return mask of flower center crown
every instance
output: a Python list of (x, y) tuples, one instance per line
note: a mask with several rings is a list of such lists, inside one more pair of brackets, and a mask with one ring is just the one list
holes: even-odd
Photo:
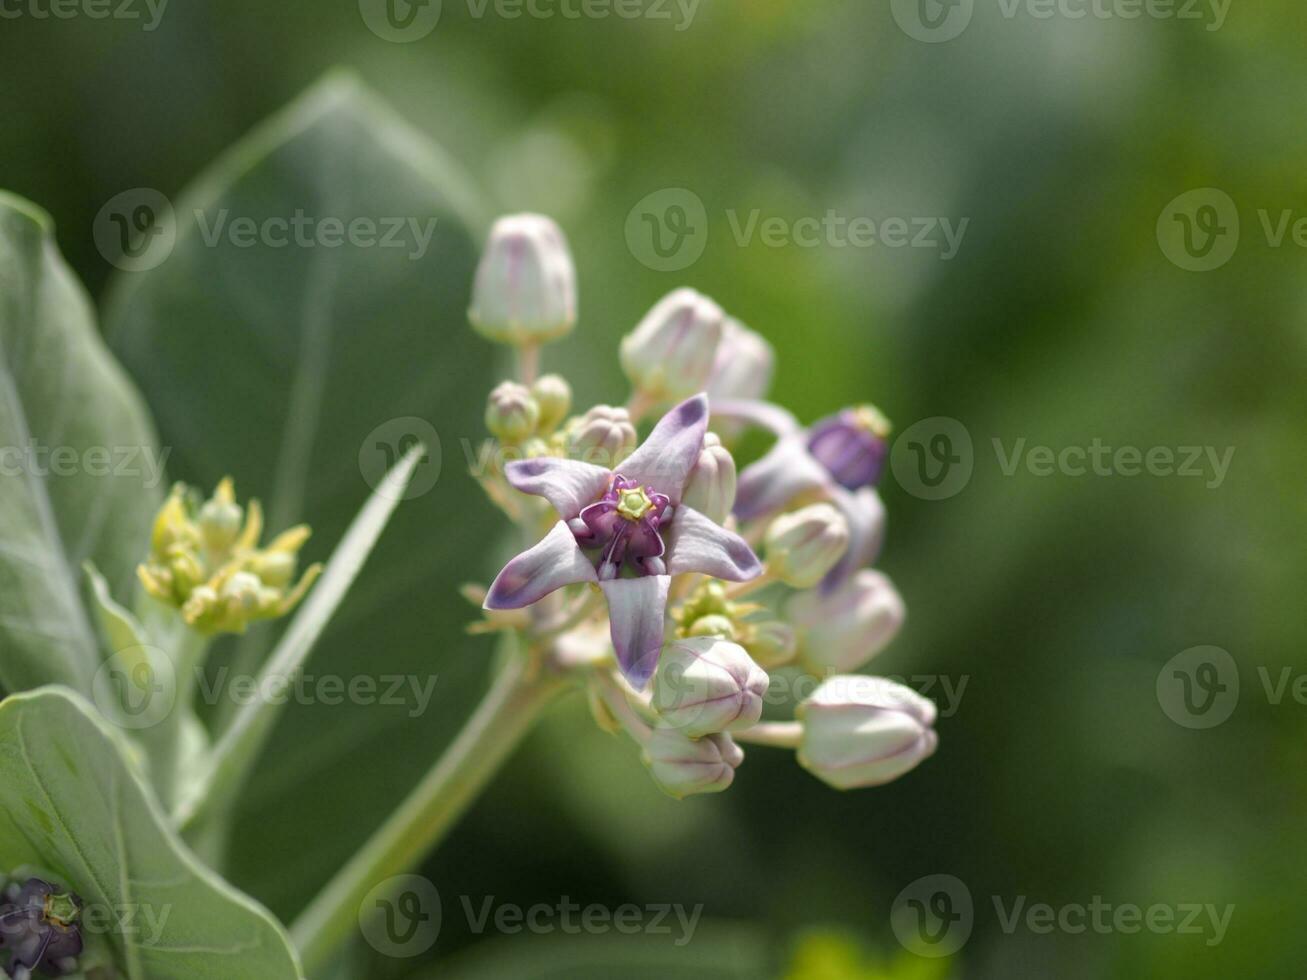
[(655, 507), (644, 487), (638, 487), (634, 489), (623, 489), (618, 491), (617, 513), (626, 520), (633, 522), (639, 521)]

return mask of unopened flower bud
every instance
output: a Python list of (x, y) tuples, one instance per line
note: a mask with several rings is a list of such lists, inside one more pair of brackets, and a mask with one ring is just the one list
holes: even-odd
[(779, 619), (756, 624), (747, 638), (746, 648), (755, 661), (765, 670), (772, 670), (790, 663), (795, 657), (797, 650), (797, 638), (794, 628)]
[(855, 573), (832, 593), (806, 592), (792, 596), (786, 607), (787, 618), (800, 630), (800, 659), (807, 670), (819, 676), (833, 671), (846, 672), (860, 668), (887, 646), (901, 628), (906, 617), (906, 610), (902, 599), (886, 575), (874, 570), (864, 569)]
[(576, 277), (572, 257), (563, 233), (552, 220), (532, 213), (499, 218), (492, 228), (476, 273), (469, 317), (475, 329), (490, 340), (520, 345), (532, 345), (559, 338), (572, 330), (576, 320)]
[(722, 335), (723, 311), (715, 302), (691, 289), (683, 288), (671, 293), (656, 304), (633, 331), (623, 339), (620, 350), (623, 369), (635, 388), (650, 399), (660, 402), (684, 398), (703, 390), (712, 368), (716, 351)]
[(489, 395), (485, 415), (485, 422), (488, 430), (505, 443), (518, 443), (533, 434), (540, 419), (540, 408), (526, 387), (515, 382), (505, 381), (498, 385)]
[(573, 423), (568, 433), (567, 444), (567, 455), (571, 458), (609, 467), (626, 458), (634, 449), (638, 440), (637, 433), (626, 408), (601, 405), (591, 409), (582, 417)]
[(539, 408), (538, 430), (544, 433), (551, 433), (566, 418), (571, 408), (572, 396), (571, 387), (565, 379), (556, 374), (549, 374), (538, 378), (531, 388), (531, 394)]
[(807, 589), (816, 585), (839, 561), (848, 548), (850, 534), (847, 520), (835, 507), (826, 503), (817, 503), (778, 517), (769, 526), (766, 536), (766, 556), (769, 570), (785, 583), (799, 589)]
[(661, 726), (654, 729), (645, 744), (642, 759), (658, 786), (666, 793), (678, 799), (697, 794), (723, 791), (733, 783), (735, 769), (743, 762), (744, 753), (727, 734), (711, 734), (699, 739), (691, 738), (679, 729)]
[(935, 704), (908, 688), (882, 678), (857, 675), (837, 675), (826, 680), (795, 711), (804, 729), (797, 757), (800, 764), (835, 789), (847, 789), (884, 784), (906, 773), (935, 751), (938, 739), (933, 727), (936, 716)]
[(731, 453), (721, 444), (721, 440), (713, 433), (707, 433), (697, 462), (690, 474), (683, 492), (682, 502), (707, 516), (715, 523), (723, 525), (734, 504), (736, 489), (736, 466)]
[(836, 481), (851, 491), (875, 484), (880, 478), (889, 449), (890, 424), (881, 412), (871, 405), (844, 410), (815, 424), (808, 434), (808, 451), (827, 469)]
[(231, 478), (224, 478), (218, 485), (212, 497), (201, 506), (198, 516), (198, 526), (206, 546), (213, 551), (223, 551), (230, 547), (240, 533), (244, 514), (242, 508), (235, 502), (234, 487)]
[(705, 389), (712, 400), (750, 400), (762, 398), (769, 388), (773, 372), (775, 356), (773, 348), (765, 339), (733, 318), (727, 317), (723, 324), (722, 336)]
[(729, 640), (735, 640), (737, 631), (734, 623), (728, 616), (720, 614), (710, 614), (697, 619), (687, 626), (685, 632), (688, 637), (720, 637)]
[(654, 681), (652, 705), (666, 723), (692, 737), (750, 727), (759, 721), (769, 684), (769, 677), (738, 644), (714, 636), (700, 636), (672, 642), (662, 651)]

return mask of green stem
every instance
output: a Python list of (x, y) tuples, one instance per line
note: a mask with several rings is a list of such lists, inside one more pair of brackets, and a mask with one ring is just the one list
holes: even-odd
[(442, 840), (533, 725), (545, 706), (566, 687), (556, 675), (543, 673), (540, 663), (516, 654), (496, 680), (470, 720), (439, 761), (389, 819), (324, 888), (297, 920), (291, 930), (308, 976), (321, 972), (357, 925), (359, 906), (371, 890), (387, 879), (414, 868)]
[(732, 733), (732, 737), (738, 741), (763, 746), (788, 749), (797, 749), (801, 743), (803, 732), (802, 724), (798, 722), (770, 722), (758, 724), (746, 730)]

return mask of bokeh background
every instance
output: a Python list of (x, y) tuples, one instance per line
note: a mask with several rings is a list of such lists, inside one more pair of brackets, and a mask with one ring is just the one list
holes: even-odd
[[(490, 643), (462, 633), (475, 612), (453, 593), (459, 581), (492, 575), (502, 554), (496, 513), (462, 471), (461, 439), (478, 439), (482, 395), (506, 367), (457, 317), (488, 215), (525, 208), (554, 214), (570, 236), (580, 272), (583, 314), (576, 334), (546, 355), (586, 403), (626, 398), (615, 356), (619, 339), (666, 290), (685, 283), (708, 293), (773, 342), (780, 364), (773, 394), (807, 421), (846, 404), (874, 400), (903, 431), (922, 418), (955, 418), (972, 437), (975, 470), (960, 493), (930, 501), (888, 476), (890, 532), (882, 562), (908, 601), (910, 625), (873, 669), (967, 684), (932, 760), (894, 786), (840, 796), (780, 754), (755, 748), (730, 793), (677, 804), (656, 792), (628, 743), (595, 732), (578, 700), (560, 705), (424, 870), (444, 898), (441, 938), (421, 959), (391, 960), (361, 947), (342, 976), (478, 978), (1297, 977), (1303, 960), (1307, 706), (1265, 689), (1307, 670), (1304, 618), (1307, 256), (1291, 232), (1275, 246), (1281, 216), (1307, 217), (1304, 14), (1297, 0), (1234, 0), (1222, 19), (1204, 4), (1190, 18), (1033, 16), (1029, 7), (977, 0), (965, 30), (941, 44), (913, 38), (906, 4), (702, 0), (691, 19), (512, 19), (447, 0), (438, 27), (410, 44), (381, 39), (351, 0), (169, 4), (154, 31), (140, 21), (36, 18), (27, 3), (0, 23), (0, 184), (51, 211), (64, 254), (106, 309), (107, 330), (153, 407), (177, 477), (208, 483), (228, 470), (288, 522), (306, 512), (323, 555), (369, 490), (355, 460), (364, 434), (394, 415), (419, 415), (441, 433), (445, 464), (433, 491), (407, 504), (331, 634), (321, 669), (432, 671), (440, 679), (426, 715), (294, 706), (242, 810), (229, 857), (231, 878), (288, 920), (404, 793), (471, 708), (491, 665)], [(256, 364), (259, 348), (290, 364), (303, 354), (295, 320), (222, 298), (249, 279), (253, 296), (300, 288), (295, 257), (248, 252), (203, 287), (139, 286), (97, 251), (91, 229), (103, 205), (125, 189), (152, 187), (176, 201), (228, 148), (339, 65), (438, 145), (474, 191), (464, 236), (441, 240), (434, 277), (390, 303), (355, 270), (334, 282), (354, 339), (338, 348), (310, 483), (277, 501), (277, 438), (296, 398), (286, 377)], [(462, 907), (498, 903), (703, 903), (703, 924), (684, 948), (665, 936), (478, 935)], [(728, 215), (818, 219), (832, 209), (842, 216), (968, 219), (959, 250), (739, 242)], [(1005, 473), (996, 451), (1026, 445), (1235, 448), (1226, 478)], [(997, 910), (1025, 902), (1235, 906), (1225, 936), (1005, 930)], [(896, 894), (931, 873), (963, 881), (976, 905), (971, 939), (947, 960), (916, 958), (896, 941), (889, 916)], [(1202, 730), (1177, 723), (1159, 704), (1157, 677), (1173, 656), (1202, 644), (1230, 651), (1240, 692), (1228, 721)], [(705, 204), (708, 235), (700, 259), (673, 273), (650, 268), (627, 237), (628, 215), (644, 197), (667, 188), (685, 188)], [(1219, 269), (1187, 271), (1157, 223), (1174, 199), (1199, 187), (1224, 191), (1240, 216), (1238, 248)], [(341, 137), (282, 156), (245, 206), (290, 209), (326, 160), (346, 159), (360, 184), (383, 182), (355, 141)], [(259, 656), (259, 638), (219, 663)], [(405, 412), (377, 393), (403, 389)], [(167, 330), (141, 329), (146, 306)]]

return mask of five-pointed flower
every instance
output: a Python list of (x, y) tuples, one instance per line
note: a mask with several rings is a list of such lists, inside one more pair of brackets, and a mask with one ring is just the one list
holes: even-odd
[(681, 501), (682, 491), (703, 447), (709, 416), (707, 396), (700, 394), (677, 405), (658, 422), (645, 443), (612, 469), (574, 460), (546, 457), (511, 462), (504, 471), (509, 482), (520, 491), (545, 497), (562, 518), (539, 543), (511, 560), (497, 576), (483, 605), (490, 610), (522, 608), (565, 586), (585, 582), (597, 583), (607, 599), (612, 640), (623, 675), (640, 690), (655, 670), (662, 646), (670, 578), (681, 573), (701, 573), (727, 581), (749, 581), (762, 573), (761, 564), (747, 542)]

